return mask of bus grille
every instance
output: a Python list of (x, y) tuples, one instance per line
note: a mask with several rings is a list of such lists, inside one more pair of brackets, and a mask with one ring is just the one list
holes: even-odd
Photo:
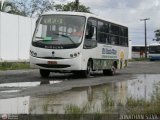
[(47, 68), (65, 68), (70, 67), (70, 65), (66, 65), (62, 64), (55, 65), (43, 64), (36, 64), (36, 65)]
[(58, 57), (39, 57), (37, 58), (48, 59), (64, 59), (66, 58)]

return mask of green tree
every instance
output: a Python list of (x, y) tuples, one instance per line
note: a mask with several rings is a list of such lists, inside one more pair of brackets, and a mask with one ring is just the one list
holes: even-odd
[[(1, 11), (1, 8), (0, 11), (6, 12), (10, 13), (24, 16), (33, 17), (41, 15), (42, 13), (53, 9), (53, 4), (50, 3), (49, 0), (12, 0), (12, 2), (5, 2)], [(58, 4), (54, 5), (54, 7), (57, 11), (61, 10), (62, 11), (75, 11), (76, 9), (76, 3), (74, 2), (69, 2), (71, 3), (63, 4)], [(85, 6), (86, 5), (79, 4), (78, 11), (79, 12), (90, 12), (90, 8)]]
[(160, 29), (158, 29), (154, 31), (155, 35), (155, 39), (153, 40), (160, 41)]
[[(58, 12), (58, 10), (65, 11), (76, 11), (76, 3), (74, 2), (70, 2), (66, 4), (58, 4), (54, 5), (55, 8)], [(85, 6), (86, 5), (79, 4), (78, 11), (79, 12), (85, 12), (90, 13), (90, 8)]]
[[(13, 14), (21, 15), (21, 13), (17, 8), (15, 5), (15, 3), (10, 1), (9, 3), (9, 1), (5, 1), (3, 5), (2, 10), (0, 6), (0, 11), (3, 12), (5, 12)], [(1, 3), (0, 1), (0, 5), (1, 7)]]
[(49, 0), (15, 0), (15, 4), (17, 8), (21, 11), (23, 16), (26, 16), (33, 17), (41, 15), (44, 11), (52, 10), (52, 7), (53, 9), (51, 2), (50, 4)]

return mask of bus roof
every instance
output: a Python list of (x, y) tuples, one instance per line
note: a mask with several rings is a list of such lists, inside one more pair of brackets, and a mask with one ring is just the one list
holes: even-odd
[(112, 23), (116, 25), (122, 26), (127, 28), (129, 28), (125, 26), (120, 24), (117, 22), (111, 22), (111, 20), (107, 20), (92, 13), (76, 12), (66, 11), (61, 11), (57, 12), (53, 11), (49, 11), (51, 12), (47, 12), (41, 15), (51, 15), (55, 14), (68, 15), (74, 15), (83, 16), (87, 18), (92, 17), (105, 21)]
[(41, 15), (46, 15), (59, 14), (70, 15), (74, 15), (83, 16), (90, 17), (92, 15), (93, 16), (95, 14), (81, 12), (77, 12), (65, 11), (61, 11), (57, 12), (53, 11), (48, 11), (50, 12), (47, 12)]

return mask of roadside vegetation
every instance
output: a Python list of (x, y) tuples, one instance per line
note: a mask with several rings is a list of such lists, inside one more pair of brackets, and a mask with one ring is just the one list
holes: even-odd
[[(65, 112), (65, 114), (81, 114), (81, 118), (84, 115), (89, 113), (90, 114), (96, 115), (96, 117), (105, 117), (102, 115), (106, 114), (107, 115), (111, 114), (110, 115), (116, 114), (115, 115), (121, 114), (136, 115), (142, 115), (159, 114), (160, 112), (160, 83), (159, 85), (155, 85), (155, 89), (153, 94), (150, 100), (140, 99), (136, 99), (132, 97), (126, 98), (128, 99), (124, 102), (120, 102), (122, 101), (117, 102), (109, 95), (107, 90), (104, 90), (101, 105), (99, 111), (95, 106), (88, 103), (89, 106), (86, 107), (86, 105), (80, 107), (75, 105), (69, 105), (64, 108)], [(92, 104), (94, 104), (93, 102)], [(113, 117), (112, 115), (111, 117)]]
[(129, 62), (140, 61), (149, 61), (149, 58), (134, 58), (128, 61), (131, 61)]
[(30, 69), (30, 65), (29, 62), (1, 62), (0, 65), (0, 70), (10, 70), (23, 69)]

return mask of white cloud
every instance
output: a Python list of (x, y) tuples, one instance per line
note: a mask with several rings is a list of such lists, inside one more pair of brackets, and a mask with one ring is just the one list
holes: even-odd
[[(154, 37), (154, 30), (157, 30), (155, 29), (160, 28), (160, 21), (159, 23), (160, 17), (160, 0), (93, 0), (79, 0), (80, 2), (81, 3), (91, 8), (91, 12), (100, 16), (107, 19), (108, 20), (115, 21), (124, 25), (127, 25), (129, 28), (130, 33), (129, 34), (133, 44), (144, 44), (144, 23), (140, 21), (140, 19), (149, 17), (150, 19), (151, 20), (147, 21), (147, 26), (148, 32), (147, 30), (148, 36), (148, 43), (152, 42), (152, 40)], [(60, 0), (63, 1), (67, 2), (70, 1), (76, 1), (74, 0)]]

